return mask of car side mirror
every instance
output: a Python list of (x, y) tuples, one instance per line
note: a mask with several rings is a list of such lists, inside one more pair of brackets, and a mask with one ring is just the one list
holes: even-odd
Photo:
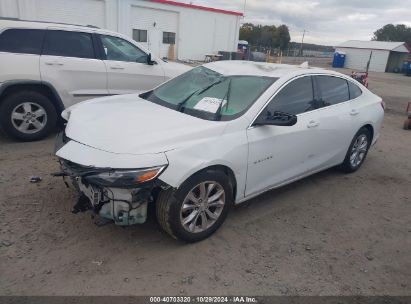
[(147, 56), (147, 63), (148, 65), (152, 65), (156, 64), (156, 62), (152, 60), (152, 57), (150, 52)]
[(297, 116), (292, 114), (276, 111), (273, 114), (269, 111), (263, 111), (257, 118), (254, 122), (253, 126), (254, 125), (265, 125), (286, 126), (292, 126), (296, 124), (297, 122)]

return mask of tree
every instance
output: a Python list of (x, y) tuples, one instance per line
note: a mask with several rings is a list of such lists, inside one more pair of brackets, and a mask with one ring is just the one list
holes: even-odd
[(253, 31), (254, 27), (253, 24), (249, 23), (246, 23), (242, 25), (240, 29), (240, 40), (245, 40), (249, 42), (250, 44), (253, 37)]
[(278, 38), (279, 45), (280, 49), (285, 50), (289, 44), (290, 40), (291, 40), (288, 27), (285, 25), (281, 25), (281, 26), (277, 28)]
[(278, 27), (271, 25), (269, 26), (255, 25), (251, 23), (246, 23), (241, 26), (240, 31), (240, 40), (244, 40), (248, 41), (252, 45), (257, 45), (269, 48), (281, 48), (282, 50), (286, 49), (290, 41), (290, 36), (288, 28), (285, 24)]
[(372, 40), (381, 41), (385, 41), (406, 42), (410, 47), (411, 45), (411, 27), (407, 27), (406, 25), (402, 24), (395, 25), (391, 24), (388, 24), (374, 32), (374, 36), (373, 36)]

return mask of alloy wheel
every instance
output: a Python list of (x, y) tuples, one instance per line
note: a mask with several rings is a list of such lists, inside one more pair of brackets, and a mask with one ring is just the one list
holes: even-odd
[(11, 114), (11, 121), (14, 127), (21, 132), (26, 134), (30, 134), (37, 133), (45, 127), (47, 123), (47, 114), (44, 108), (40, 105), (36, 103), (30, 102), (23, 102), (14, 108)]
[(360, 134), (355, 141), (353, 146), (351, 150), (350, 159), (350, 163), (353, 168), (355, 168), (359, 166), (362, 162), (363, 161), (368, 149), (368, 139), (366, 135), (364, 134)]
[(204, 231), (214, 225), (220, 216), (224, 208), (226, 201), (226, 197), (224, 189), (220, 184), (214, 181), (205, 181), (195, 186), (187, 195), (182, 204), (180, 214), (180, 221), (185, 230), (191, 233), (199, 233)]

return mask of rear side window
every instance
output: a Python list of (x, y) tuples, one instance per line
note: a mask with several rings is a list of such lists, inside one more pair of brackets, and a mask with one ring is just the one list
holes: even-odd
[(350, 100), (349, 95), (348, 85), (346, 80), (341, 78), (329, 76), (315, 76), (317, 80), (317, 83), (321, 93), (322, 98), (323, 106), (329, 106)]
[(44, 30), (32, 29), (9, 29), (0, 34), (0, 52), (22, 53), (29, 54), (40, 54), (43, 42), (44, 34)]
[(312, 78), (308, 76), (299, 78), (293, 81), (284, 87), (270, 102), (266, 109), (272, 113), (278, 111), (286, 113), (295, 115), (316, 109), (316, 103), (314, 99), (312, 80)]
[(348, 80), (349, 88), (350, 99), (354, 99), (362, 95), (362, 92), (360, 88), (356, 85), (349, 81)]
[(93, 45), (92, 38), (91, 34), (87, 33), (79, 32), (62, 31), (52, 30), (48, 30), (46, 35), (44, 48), (43, 53), (45, 55), (50, 55), (67, 57), (90, 58), (95, 58), (94, 50)]

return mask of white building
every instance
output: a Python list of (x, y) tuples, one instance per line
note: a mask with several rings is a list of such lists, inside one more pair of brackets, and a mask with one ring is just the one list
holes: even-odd
[(204, 60), (205, 54), (214, 54), (220, 51), (237, 51), (241, 13), (165, 0), (0, 0), (0, 17), (8, 17), (29, 20), (57, 22), (85, 25), (91, 25), (119, 32), (134, 38), (153, 53), (160, 57), (167, 57), (174, 52), (174, 57), (183, 60), (187, 59)]
[(351, 40), (336, 46), (336, 52), (343, 52), (346, 54), (345, 65), (344, 67), (351, 69), (361, 70), (365, 71), (371, 52), (372, 52), (369, 71), (382, 72), (393, 72), (395, 68), (401, 69), (402, 64), (408, 57), (410, 53), (410, 49), (405, 42), (395, 42), (373, 41), (361, 41)]

